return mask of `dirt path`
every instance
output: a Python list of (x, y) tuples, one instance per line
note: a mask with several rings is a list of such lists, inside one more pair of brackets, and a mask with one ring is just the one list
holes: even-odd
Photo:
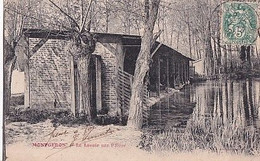
[[(163, 160), (176, 161), (231, 161), (229, 160), (244, 161), (248, 160), (252, 161), (256, 161), (260, 160), (260, 157), (252, 156), (224, 155), (220, 155), (212, 153), (203, 152), (181, 153), (154, 153), (152, 154), (142, 150), (137, 147), (140, 138), (141, 132), (129, 130), (125, 127), (115, 126), (111, 125), (107, 126), (86, 126), (82, 125), (77, 127), (68, 127), (60, 126), (56, 128), (53, 127), (50, 121), (45, 122), (32, 125), (27, 123), (12, 123), (7, 125), (7, 161), (75, 161), (73, 160), (80, 161), (159, 161)], [(74, 146), (70, 146), (73, 142)]]
[(70, 127), (60, 126), (56, 128), (53, 127), (50, 121), (36, 124), (20, 123), (11, 123), (7, 125), (7, 151), (8, 161), (25, 160), (33, 160), (31, 161), (40, 160), (73, 160), (73, 158), (77, 158), (77, 160), (107, 160), (107, 157), (117, 158), (123, 160), (127, 159), (120, 154), (124, 153), (128, 155), (129, 151), (142, 155), (145, 152), (135, 147), (138, 145), (141, 132), (135, 131), (131, 131), (124, 127), (111, 125), (107, 126), (86, 126), (82, 125), (77, 127)]

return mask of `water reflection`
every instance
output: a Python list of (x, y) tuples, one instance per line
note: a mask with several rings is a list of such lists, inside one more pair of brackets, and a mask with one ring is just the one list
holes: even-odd
[(161, 102), (153, 106), (150, 111), (149, 126), (164, 128), (175, 127), (185, 127), (187, 121), (191, 121), (206, 125), (206, 121), (217, 120), (217, 124), (221, 126), (228, 126), (232, 125), (244, 127), (252, 126), (258, 129), (260, 128), (260, 80), (245, 80), (239, 81), (223, 80), (221, 81), (209, 81), (202, 83), (195, 84), (187, 86), (180, 92), (173, 95), (165, 99)]
[(160, 102), (151, 107), (150, 111), (150, 115), (148, 123), (150, 128), (163, 129), (173, 127), (185, 127), (185, 126), (191, 115), (195, 106), (195, 102), (191, 100), (191, 88), (186, 88), (181, 91), (182, 92), (175, 93), (171, 96), (164, 99)]

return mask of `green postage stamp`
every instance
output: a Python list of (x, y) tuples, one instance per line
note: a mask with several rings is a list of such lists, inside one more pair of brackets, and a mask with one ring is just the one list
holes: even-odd
[(257, 36), (258, 21), (257, 8), (257, 4), (255, 3), (230, 2), (229, 2), (223, 4), (222, 13), (222, 39), (224, 44), (233, 44), (250, 45), (255, 43)]

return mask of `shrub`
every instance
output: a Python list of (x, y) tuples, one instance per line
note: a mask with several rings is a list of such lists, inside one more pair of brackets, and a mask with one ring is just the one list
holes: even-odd
[(64, 125), (71, 126), (75, 124), (88, 124), (89, 122), (86, 115), (75, 118), (74, 116), (70, 110), (64, 109), (41, 109), (43, 108), (37, 109), (34, 108), (30, 109), (17, 109), (13, 108), (7, 118), (7, 122), (26, 122), (34, 124), (39, 122), (43, 122), (47, 120), (48, 119), (50, 119), (52, 123), (56, 126), (60, 124)]
[(245, 127), (238, 126), (233, 123), (225, 126), (218, 124), (216, 121), (212, 120), (207, 122), (190, 122), (185, 129), (178, 128), (174, 128), (170, 129), (165, 132), (161, 132), (155, 135), (144, 134), (140, 143), (141, 148), (148, 150), (155, 151), (165, 151), (184, 152), (188, 152), (199, 149), (220, 153), (221, 152), (226, 152), (246, 154), (260, 154), (260, 138), (259, 134), (254, 127), (243, 128)]

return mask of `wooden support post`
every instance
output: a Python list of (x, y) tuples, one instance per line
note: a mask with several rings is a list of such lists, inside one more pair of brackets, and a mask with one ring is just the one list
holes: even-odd
[(70, 58), (72, 59), (71, 62), (71, 110), (74, 116), (77, 116), (78, 115), (79, 101), (78, 85), (77, 72), (75, 69), (77, 68), (77, 64), (74, 60), (74, 58)]
[(178, 63), (178, 68), (179, 78), (178, 87), (181, 83), (182, 76), (181, 73), (181, 62)]
[(190, 70), (189, 72), (190, 69), (189, 62), (188, 60), (187, 67), (187, 80), (189, 83), (190, 79)]
[(29, 61), (30, 57), (29, 44), (29, 40), (30, 39), (26, 38), (26, 54), (24, 56), (25, 60), (24, 71), (24, 80), (25, 84), (24, 91), (24, 107), (26, 108), (30, 107), (30, 80)]
[(182, 83), (185, 84), (185, 71), (184, 62), (182, 62), (182, 81), (183, 79)]
[(174, 73), (173, 71), (174, 75), (173, 76), (173, 81), (172, 79), (173, 83), (173, 86), (175, 89), (176, 85), (176, 62), (174, 60), (173, 65), (173, 69)]
[(167, 83), (167, 93), (169, 90), (169, 60), (167, 57), (166, 62), (166, 69)]
[(184, 73), (183, 71), (184, 75), (184, 84), (186, 84), (187, 80), (187, 72), (186, 65), (186, 61), (184, 61), (183, 65), (184, 71), (183, 69)]
[(169, 90), (170, 92), (169, 87), (169, 55), (168, 53), (168, 58), (166, 60), (166, 66), (167, 64), (166, 69), (166, 71), (167, 75), (166, 73), (167, 77), (167, 111), (168, 113), (167, 114), (169, 115), (169, 103), (170, 105), (169, 100)]
[(103, 110), (102, 109), (102, 102), (101, 89), (102, 91), (101, 86), (101, 64), (100, 59), (101, 58), (97, 57), (95, 59), (96, 63), (95, 61), (96, 69), (96, 107), (97, 111)]
[[(158, 57), (158, 96), (160, 99), (160, 86), (161, 82), (160, 84), (161, 76), (161, 69), (160, 58), (160, 54)], [(161, 101), (158, 102), (159, 110), (160, 118), (159, 123), (160, 121), (160, 128), (162, 124), (162, 112), (161, 105)]]
[(160, 54), (158, 57), (158, 69), (157, 67), (158, 71), (157, 73), (158, 75), (158, 86), (157, 89), (158, 87), (158, 92), (157, 90), (159, 98), (160, 96), (160, 69), (161, 71), (160, 66)]
[(184, 83), (184, 64), (185, 63), (181, 62), (181, 67), (182, 81), (182, 86)]
[(188, 61), (186, 64), (186, 81), (188, 84), (189, 77), (188, 75), (189, 65), (188, 66), (189, 62)]
[(70, 73), (71, 71), (71, 77), (70, 75), (71, 79), (71, 86), (70, 84), (71, 88), (71, 110), (74, 116), (76, 115), (76, 109), (75, 94), (76, 96), (75, 91), (75, 76), (74, 72), (75, 74), (74, 67), (74, 61), (72, 57), (71, 64), (71, 69)]
[(177, 63), (176, 61), (174, 65), (175, 69), (174, 72), (175, 70), (174, 83), (174, 87), (177, 87), (177, 82), (178, 72), (178, 68)]
[(179, 77), (178, 82), (178, 87), (180, 85), (181, 81), (181, 63), (179, 62), (177, 63), (178, 71), (178, 79)]

